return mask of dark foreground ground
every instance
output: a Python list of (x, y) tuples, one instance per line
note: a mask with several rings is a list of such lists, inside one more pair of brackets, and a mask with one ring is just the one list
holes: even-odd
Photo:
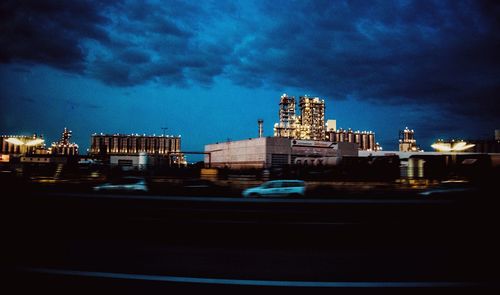
[(419, 198), (402, 195), (398, 198), (361, 198), (299, 199), (253, 199), (205, 197), (192, 197), (57, 193), (29, 191), (20, 193), (13, 191), (3, 196), (6, 230), (3, 234), (6, 277), (17, 294), (52, 292), (69, 294), (80, 293), (128, 294), (204, 292), (231, 293), (284, 292), (288, 293), (335, 292), (401, 293), (402, 289), (413, 292), (470, 290), (474, 291), (498, 287), (499, 246), (498, 237), (498, 204), (495, 193), (482, 191), (480, 196), (462, 194), (455, 198), (452, 193), (445, 198)]

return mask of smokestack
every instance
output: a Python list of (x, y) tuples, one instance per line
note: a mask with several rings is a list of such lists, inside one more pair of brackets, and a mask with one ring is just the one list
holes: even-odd
[(258, 121), (258, 136), (259, 138), (263, 137), (263, 121), (264, 120), (260, 119)]

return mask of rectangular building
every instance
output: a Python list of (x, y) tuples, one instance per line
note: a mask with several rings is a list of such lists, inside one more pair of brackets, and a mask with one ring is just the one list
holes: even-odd
[(44, 138), (40, 136), (36, 135), (31, 136), (13, 135), (4, 135), (0, 136), (0, 154), (10, 155), (35, 154), (47, 154), (47, 150), (45, 148)]
[(129, 135), (117, 134), (110, 135), (106, 134), (93, 134), (91, 138), (91, 144), (90, 153), (93, 155), (138, 155), (139, 153), (143, 153), (159, 155), (165, 154), (180, 153), (181, 137), (167, 136)]
[(356, 144), (344, 143), (337, 143), (322, 141), (300, 140), (278, 137), (263, 137), (237, 141), (231, 141), (205, 145), (205, 152), (211, 154), (205, 156), (205, 164), (210, 163), (211, 167), (217, 168), (246, 169), (255, 168), (259, 169), (275, 167), (281, 167), (293, 164), (296, 158), (312, 156), (319, 157), (335, 157), (347, 155), (352, 156), (357, 156), (358, 149)]

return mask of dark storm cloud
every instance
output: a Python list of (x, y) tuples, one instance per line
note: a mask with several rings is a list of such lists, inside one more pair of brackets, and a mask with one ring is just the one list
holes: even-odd
[(132, 64), (140, 64), (149, 62), (151, 59), (150, 55), (147, 52), (135, 49), (125, 49), (120, 55), (120, 60), (122, 60), (127, 63)]
[(0, 62), (30, 62), (46, 64), (58, 68), (71, 71), (80, 72), (85, 69), (85, 52), (81, 46), (81, 40), (87, 38), (105, 42), (108, 36), (102, 25), (107, 24), (107, 19), (100, 14), (102, 5), (88, 1), (14, 1), (3, 1), (0, 5)]
[(284, 87), (289, 86), (313, 90), (326, 97), (340, 99), (352, 96), (361, 99), (394, 104), (431, 104), (442, 107), (444, 111), (453, 111), (464, 115), (485, 116), (496, 119), (499, 113), (498, 90), (500, 83), (500, 47), (499, 6), (484, 2), (432, 1), (402, 1), (371, 3), (351, 1), (343, 2), (330, 1), (292, 2), (278, 2), (272, 1), (263, 6), (263, 13), (275, 23), (265, 30), (262, 35), (237, 53), (240, 57), (234, 67), (234, 81), (247, 85), (269, 83)]
[(0, 11), (2, 18), (0, 22), (0, 62), (31, 63), (45, 64), (59, 69), (91, 76), (111, 85), (120, 86), (132, 86), (153, 81), (184, 86), (195, 83), (210, 85), (214, 77), (222, 73), (227, 61), (227, 52), (221, 52), (219, 48), (226, 48), (231, 39), (228, 35), (224, 40), (205, 38), (202, 33), (209, 32), (215, 15), (199, 6), (179, 1), (160, 2), (128, 1), (113, 2), (107, 1), (10, 1), (0, 4)]
[(94, 1), (10, 1), (0, 4), (0, 62), (42, 63), (64, 70), (91, 76), (113, 86), (131, 86), (152, 82), (184, 86), (198, 84), (209, 86), (215, 77), (221, 76), (247, 87), (267, 86), (276, 89), (295, 87), (327, 98), (342, 99), (349, 97), (381, 103), (440, 106), (445, 111), (459, 115), (498, 119), (498, 97), (500, 81), (500, 8), (495, 2), (477, 1), (317, 1), (264, 1), (260, 2), (204, 1), (199, 2), (173, 1), (122, 1), (118, 2)]

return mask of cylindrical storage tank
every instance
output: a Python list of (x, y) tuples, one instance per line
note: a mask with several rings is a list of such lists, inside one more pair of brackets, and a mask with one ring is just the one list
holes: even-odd
[(368, 143), (368, 148), (371, 150), (375, 150), (375, 138), (374, 133), (370, 132), (368, 135), (369, 145)]
[(337, 142), (344, 142), (345, 140), (345, 135), (346, 135), (344, 131), (342, 130), (341, 129), (339, 136), (339, 141)]
[(363, 150), (367, 150), (368, 148), (369, 143), (368, 138), (368, 134), (365, 132), (363, 132), (362, 135), (362, 145), (361, 149)]
[(354, 141), (354, 135), (351, 129), (349, 129), (347, 135), (347, 140), (349, 143), (353, 143)]

